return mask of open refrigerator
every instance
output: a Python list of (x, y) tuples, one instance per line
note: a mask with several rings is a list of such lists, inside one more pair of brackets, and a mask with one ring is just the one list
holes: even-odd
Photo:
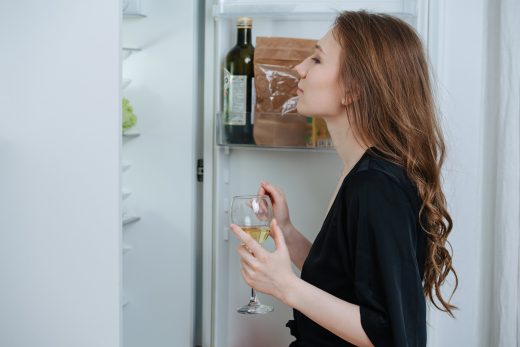
[[(145, 124), (123, 134), (122, 166), (123, 228), (123, 340), (125, 346), (152, 345), (182, 345), (187, 342), (206, 347), (287, 346), (293, 338), (284, 324), (292, 317), (292, 310), (274, 299), (259, 293), (259, 300), (274, 307), (274, 312), (263, 315), (244, 316), (236, 313), (236, 308), (248, 302), (250, 289), (240, 276), (240, 265), (236, 250), (238, 242), (230, 232), (228, 210), (232, 196), (256, 193), (261, 180), (265, 180), (284, 189), (288, 200), (292, 222), (312, 241), (319, 231), (341, 170), (341, 163), (334, 150), (314, 148), (282, 148), (227, 144), (220, 136), (222, 104), (222, 78), (225, 56), (236, 41), (236, 18), (245, 16), (253, 19), (253, 46), (257, 36), (319, 39), (330, 29), (339, 10), (365, 10), (396, 15), (414, 26), (428, 49), (429, 7), (429, 0), (308, 1), (302, 0), (264, 1), (258, 0), (224, 1), (205, 0), (198, 3), (199, 9), (190, 7), (198, 25), (199, 33), (190, 39), (199, 40), (199, 51), (204, 53), (196, 68), (199, 87), (190, 84), (190, 88), (199, 89), (187, 103), (196, 104), (192, 116), (200, 119), (190, 123), (193, 128), (185, 130), (197, 133), (202, 143), (193, 143), (198, 149), (190, 152), (192, 196), (189, 227), (194, 235), (190, 240), (177, 240), (179, 249), (176, 253), (161, 246), (166, 239), (159, 235), (147, 235), (146, 230), (159, 230), (168, 226), (146, 224), (150, 219), (134, 211), (153, 214), (154, 206), (172, 202), (149, 199), (146, 212), (138, 197), (130, 197), (133, 187), (137, 190), (150, 180), (149, 172), (131, 173), (151, 152), (138, 143), (147, 136)], [(129, 1), (123, 16), (123, 56), (129, 58), (122, 62), (123, 69), (122, 93), (137, 105), (136, 109), (146, 110), (146, 103), (140, 103), (142, 89), (133, 87), (136, 81), (127, 75), (145, 76), (147, 68), (136, 58), (145, 48), (130, 44), (147, 34), (138, 28), (143, 21), (153, 21), (151, 8), (160, 0)], [(150, 284), (146, 271), (153, 262), (161, 262), (164, 283), (156, 279)], [(195, 247), (196, 251), (187, 255), (196, 258), (191, 262), (181, 248)], [(162, 326), (166, 320), (170, 325), (160, 332), (144, 326)], [(263, 243), (266, 249), (275, 249), (271, 239)], [(169, 181), (163, 184), (170, 193), (176, 194)], [(193, 264), (181, 270), (175, 265), (183, 262)], [(193, 183), (197, 175), (196, 168), (203, 184)], [(172, 334), (166, 330), (178, 328), (178, 333)], [(163, 177), (156, 177), (156, 183), (161, 184)], [(152, 72), (160, 73), (161, 64)], [(139, 244), (146, 243), (146, 252)], [(180, 285), (183, 281), (187, 283), (185, 289)], [(139, 256), (133, 251), (140, 247)], [(155, 127), (148, 122), (149, 131)], [(179, 53), (171, 51), (171, 57)], [(196, 45), (188, 47), (196, 50)]]
[[(236, 308), (248, 301), (250, 291), (240, 274), (240, 265), (236, 250), (239, 241), (229, 232), (229, 204), (232, 196), (255, 193), (261, 180), (266, 180), (282, 188), (286, 192), (292, 220), (299, 230), (312, 241), (319, 231), (341, 169), (341, 163), (334, 150), (314, 148), (278, 148), (227, 144), (218, 137), (222, 107), (222, 73), (226, 54), (236, 41), (235, 19), (242, 16), (253, 18), (253, 46), (257, 36), (320, 39), (331, 27), (338, 11), (365, 9), (369, 11), (389, 13), (400, 17), (415, 27), (427, 48), (428, 28), (428, 0), (348, 1), (222, 1), (206, 1), (205, 35), (204, 108), (204, 171), (208, 173), (204, 185), (203, 212), (203, 346), (229, 347), (256, 346), (286, 346), (294, 339), (284, 325), (292, 316), (292, 310), (274, 299), (260, 294), (260, 301), (275, 307), (274, 312), (263, 315), (244, 316), (236, 313)], [(268, 249), (274, 249), (273, 241), (269, 239), (263, 246)]]

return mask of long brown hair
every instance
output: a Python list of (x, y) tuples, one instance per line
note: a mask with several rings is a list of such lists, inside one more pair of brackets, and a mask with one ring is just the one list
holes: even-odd
[[(387, 158), (405, 169), (408, 176), (417, 188), (422, 204), (419, 214), (420, 225), (427, 235), (427, 252), (424, 271), (423, 284), (424, 295), (439, 309), (453, 316), (453, 310), (458, 308), (449, 303), (458, 285), (457, 275), (452, 265), (451, 247), (447, 239), (453, 225), (441, 185), (441, 168), (445, 159), (445, 144), (438, 118), (431, 87), (428, 65), (421, 41), (411, 26), (404, 21), (390, 15), (369, 13), (364, 11), (354, 12), (347, 11), (340, 14), (336, 19), (333, 30), (334, 37), (341, 46), (340, 81), (346, 92), (356, 96), (348, 107), (348, 118), (357, 138), (365, 144), (371, 144)], [(450, 272), (455, 276), (455, 286), (447, 302), (444, 298), (440, 289)]]

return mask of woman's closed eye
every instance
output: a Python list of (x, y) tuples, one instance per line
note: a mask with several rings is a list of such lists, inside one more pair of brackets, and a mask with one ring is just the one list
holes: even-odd
[(319, 64), (321, 62), (319, 58), (317, 57), (311, 57), (311, 60), (315, 61), (314, 62), (314, 63)]

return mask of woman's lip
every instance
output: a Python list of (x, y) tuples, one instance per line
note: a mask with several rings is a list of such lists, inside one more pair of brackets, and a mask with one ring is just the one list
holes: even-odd
[(299, 88), (298, 87), (297, 92), (303, 93), (303, 90)]

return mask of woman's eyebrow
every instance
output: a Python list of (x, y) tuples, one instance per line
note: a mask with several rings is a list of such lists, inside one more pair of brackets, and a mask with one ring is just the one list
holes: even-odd
[(317, 45), (316, 43), (315, 48), (320, 51), (324, 54), (325, 54), (325, 53), (322, 48), (318, 43)]

